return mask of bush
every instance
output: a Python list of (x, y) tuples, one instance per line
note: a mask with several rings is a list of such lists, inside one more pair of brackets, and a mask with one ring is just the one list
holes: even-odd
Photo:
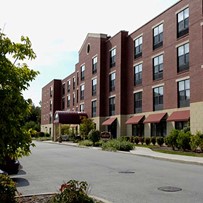
[(0, 174), (0, 202), (5, 203), (14, 203), (16, 202), (15, 198), (15, 194), (17, 191), (16, 186), (14, 182), (8, 175)]
[(190, 144), (191, 148), (193, 151), (197, 151), (198, 148), (202, 149), (200, 150), (203, 151), (203, 134), (202, 133), (198, 131), (196, 134), (191, 136), (191, 139)]
[(90, 131), (88, 135), (88, 139), (92, 141), (93, 142), (93, 146), (95, 146), (95, 143), (99, 141), (100, 139), (100, 131), (94, 129)]
[(139, 140), (143, 146), (144, 141), (144, 137), (139, 137)]
[(139, 144), (139, 137), (138, 136), (134, 136), (134, 142), (137, 144)]
[(186, 134), (184, 131), (180, 131), (178, 135), (177, 140), (178, 147), (185, 151), (185, 150), (189, 150), (191, 149), (190, 144), (191, 135), (190, 132), (186, 132)]
[(82, 140), (84, 141), (80, 141), (79, 144), (80, 145), (89, 146), (93, 146), (93, 142), (90, 140)]
[(151, 141), (151, 138), (149, 137), (145, 137), (145, 141), (146, 145), (150, 145)]
[(133, 143), (132, 143), (129, 141), (121, 141), (120, 144), (120, 149), (118, 150), (123, 151), (129, 151), (133, 149), (134, 147)]
[(158, 145), (161, 146), (164, 144), (164, 137), (160, 136), (159, 135), (156, 139)]
[(112, 139), (114, 140), (110, 140), (106, 142), (105, 141), (102, 145), (102, 149), (104, 150), (113, 151), (121, 150), (119, 151), (129, 151), (133, 149), (134, 147), (133, 143), (132, 143), (129, 141), (124, 141), (126, 140), (121, 141), (117, 139)]
[(175, 150), (175, 148), (179, 148), (177, 142), (177, 138), (179, 134), (180, 131), (176, 129), (173, 129), (167, 137), (166, 135), (165, 141), (167, 145), (172, 147), (173, 150)]
[(153, 136), (151, 138), (151, 142), (154, 146), (156, 143), (156, 138), (157, 137)]
[(94, 203), (94, 200), (90, 197), (89, 197), (87, 193), (88, 191), (88, 184), (84, 181), (80, 182), (75, 180), (71, 180), (66, 183), (62, 184), (60, 189), (60, 193), (56, 194), (52, 199), (47, 202), (50, 203)]

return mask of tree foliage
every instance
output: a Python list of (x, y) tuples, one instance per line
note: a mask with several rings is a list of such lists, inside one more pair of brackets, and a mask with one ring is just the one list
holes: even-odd
[(92, 130), (95, 129), (95, 122), (94, 124), (93, 119), (89, 118), (84, 118), (82, 121), (81, 125), (80, 123), (80, 132), (81, 136), (85, 139), (88, 137), (88, 133)]
[(23, 98), (22, 92), (28, 88), (31, 81), (35, 79), (39, 72), (30, 69), (24, 61), (27, 60), (31, 60), (36, 58), (36, 54), (34, 52), (32, 48), (31, 42), (28, 37), (21, 37), (21, 43), (13, 43), (0, 29), (0, 116), (0, 163), (6, 155), (13, 158), (17, 158), (30, 153), (30, 146), (32, 145), (32, 141), (30, 135), (28, 131), (22, 127), (24, 123), (24, 119), (29, 115), (30, 109), (30, 105), (28, 101)]

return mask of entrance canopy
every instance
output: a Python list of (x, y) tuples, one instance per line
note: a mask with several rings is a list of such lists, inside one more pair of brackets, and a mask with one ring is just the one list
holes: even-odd
[(54, 119), (54, 123), (67, 124), (79, 124), (83, 121), (81, 120), (88, 117), (86, 113), (84, 112), (79, 112), (63, 111), (56, 111), (55, 114)]
[(144, 116), (145, 115), (141, 115), (139, 116), (133, 116), (129, 118), (126, 122), (126, 124), (137, 124), (141, 122), (142, 120), (143, 122)]
[(177, 122), (182, 121), (189, 121), (190, 117), (190, 111), (188, 110), (184, 110), (186, 111), (178, 111), (174, 112), (169, 116), (167, 120), (168, 122), (173, 121)]
[(161, 113), (157, 114), (152, 114), (147, 117), (144, 121), (144, 123), (158, 123), (165, 117), (166, 113)]
[(106, 120), (101, 124), (104, 125), (108, 125), (106, 126), (111, 125), (112, 125), (112, 123), (117, 119), (115, 118), (110, 118)]

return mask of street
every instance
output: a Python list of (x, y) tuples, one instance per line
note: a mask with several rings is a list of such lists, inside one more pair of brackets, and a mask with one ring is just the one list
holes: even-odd
[[(28, 157), (24, 157), (20, 159), (23, 169), (19, 174), (12, 177), (17, 183), (17, 188), (23, 195), (50, 192), (57, 192), (61, 184), (72, 179), (80, 181), (85, 181), (89, 184), (90, 188), (89, 194), (102, 198), (115, 203), (192, 203), (203, 203), (203, 166), (188, 164), (173, 162), (138, 156), (129, 153), (109, 152), (96, 149), (66, 146), (62, 144), (57, 144), (39, 142), (35, 142), (36, 147), (32, 148), (32, 154)], [(161, 191), (165, 189), (168, 191)]]

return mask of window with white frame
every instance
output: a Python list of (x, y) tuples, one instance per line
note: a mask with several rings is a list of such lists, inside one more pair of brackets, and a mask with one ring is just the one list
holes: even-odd
[(142, 42), (143, 40), (141, 35), (140, 37), (134, 40), (134, 57), (135, 59), (141, 57), (142, 55)]
[(177, 16), (177, 36), (178, 38), (183, 36), (187, 34), (188, 32), (189, 34), (189, 8), (185, 8), (185, 9), (178, 13)]
[(158, 55), (160, 56), (157, 56), (153, 58), (153, 80), (158, 80), (163, 78), (163, 55)]

